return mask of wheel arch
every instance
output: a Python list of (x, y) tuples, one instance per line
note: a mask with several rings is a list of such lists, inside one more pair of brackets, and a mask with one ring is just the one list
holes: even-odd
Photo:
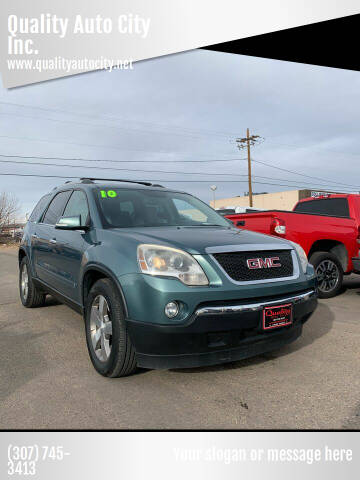
[(112, 280), (116, 286), (122, 299), (123, 304), (126, 317), (128, 316), (128, 310), (126, 300), (121, 286), (119, 281), (110, 269), (102, 265), (94, 264), (89, 264), (84, 271), (81, 282), (81, 293), (82, 303), (85, 308), (85, 301), (86, 297), (94, 283), (98, 280), (102, 278), (108, 278)]
[(312, 245), (310, 250), (308, 256), (310, 260), (311, 255), (317, 252), (329, 252), (337, 257), (342, 267), (344, 272), (346, 272), (348, 268), (348, 260), (349, 262), (348, 253), (346, 247), (343, 243), (335, 240), (326, 239), (318, 240)]

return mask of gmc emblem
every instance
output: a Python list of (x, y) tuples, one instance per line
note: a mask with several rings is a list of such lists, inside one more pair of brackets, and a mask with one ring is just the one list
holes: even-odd
[(281, 263), (279, 261), (279, 257), (271, 257), (267, 258), (258, 258), (248, 259), (247, 262), (247, 267), (250, 269), (255, 269), (270, 268), (281, 267)]

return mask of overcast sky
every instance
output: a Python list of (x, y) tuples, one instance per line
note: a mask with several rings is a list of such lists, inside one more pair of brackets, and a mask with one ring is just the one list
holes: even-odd
[[(247, 128), (266, 139), (253, 149), (254, 192), (291, 190), (300, 187), (360, 191), (360, 73), (356, 72), (214, 52), (197, 50), (189, 52), (136, 63), (132, 71), (95, 72), (11, 90), (0, 88), (0, 155), (9, 155), (117, 160), (123, 163), (25, 159), (0, 157), (0, 161), (9, 160), (14, 163), (0, 163), (0, 173), (30, 173), (48, 175), (90, 176), (156, 180), (167, 186), (191, 192), (207, 202), (212, 198), (210, 186), (217, 184), (216, 198), (239, 195), (248, 190), (246, 182), (247, 162), (242, 160), (247, 152), (237, 150), (234, 138), (245, 136)], [(66, 179), (0, 176), (0, 191), (16, 193), (20, 201), (23, 213), (31, 211), (39, 197)], [(315, 177), (306, 178), (263, 165), (257, 161)], [(46, 166), (14, 164), (20, 161), (58, 164), (62, 166)], [(142, 170), (147, 172), (112, 170), (108, 168)], [(182, 172), (175, 174), (161, 173), (156, 170)], [(222, 160), (217, 162), (207, 162), (211, 159)], [(343, 186), (329, 181), (348, 184)]]

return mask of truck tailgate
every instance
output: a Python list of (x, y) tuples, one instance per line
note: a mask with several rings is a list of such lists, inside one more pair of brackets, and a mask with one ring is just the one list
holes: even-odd
[(238, 214), (226, 215), (226, 217), (233, 222), (236, 227), (250, 230), (266, 234), (271, 234), (271, 226), (273, 219), (277, 216), (275, 211), (267, 211), (265, 212), (248, 213), (242, 214)]

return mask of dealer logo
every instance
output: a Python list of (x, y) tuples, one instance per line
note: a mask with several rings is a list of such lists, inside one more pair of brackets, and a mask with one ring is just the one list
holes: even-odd
[(279, 257), (269, 257), (267, 258), (258, 258), (248, 259), (247, 262), (247, 267), (250, 269), (255, 269), (272, 268), (281, 267), (281, 265)]

